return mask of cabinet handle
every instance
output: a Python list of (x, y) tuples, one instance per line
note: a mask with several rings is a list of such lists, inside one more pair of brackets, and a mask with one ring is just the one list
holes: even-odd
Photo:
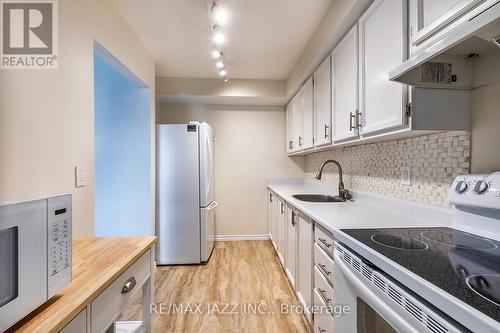
[(294, 228), (296, 224), (297, 224), (295, 219), (297, 215), (294, 210), (293, 212), (292, 210), (292, 217), (291, 224)]
[(281, 212), (279, 213), (284, 214), (284, 205), (285, 204), (281, 203)]
[(318, 290), (326, 304), (329, 305), (331, 303), (331, 299), (327, 297), (326, 291), (320, 288), (318, 288)]
[(361, 111), (360, 113), (357, 109), (356, 112), (356, 124), (357, 128), (361, 128), (362, 127), (361, 120)]
[(326, 123), (324, 126), (324, 136), (325, 134), (324, 138), (327, 139), (329, 136), (329, 127)]
[(319, 268), (322, 270), (325, 275), (330, 276), (331, 276), (331, 272), (326, 269), (326, 265), (322, 264), (318, 264)]
[(299, 136), (299, 147), (302, 147), (302, 138), (303, 137)]
[(356, 129), (356, 127), (357, 126), (353, 125), (353, 120), (356, 121), (356, 114), (355, 114), (351, 112), (350, 111), (349, 118), (349, 130), (352, 131)]
[(332, 246), (332, 244), (329, 244), (326, 239), (322, 238), (319, 238), (319, 240), (322, 244), (328, 248), (331, 248)]
[(130, 277), (132, 278), (129, 278), (122, 288), (121, 293), (121, 294), (125, 294), (130, 292), (136, 285), (136, 281), (135, 277)]
[(273, 202), (273, 198), (271, 192), (270, 194), (270, 202), (272, 203)]

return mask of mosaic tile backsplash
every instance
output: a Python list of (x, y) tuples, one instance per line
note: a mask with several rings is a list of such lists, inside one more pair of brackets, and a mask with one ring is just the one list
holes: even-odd
[[(315, 153), (306, 157), (306, 178), (314, 178), (321, 164), (328, 159), (336, 159), (343, 168), (345, 187), (349, 189), (370, 192), (435, 206), (450, 207), (446, 199), (447, 191), (456, 175), (470, 173), (471, 139), (470, 132), (447, 132), (391, 141), (341, 148)], [(338, 174), (335, 165), (327, 165), (324, 170), (322, 181), (336, 184), (338, 180)], [(410, 167), (411, 173), (411, 185), (401, 185), (401, 167)]]

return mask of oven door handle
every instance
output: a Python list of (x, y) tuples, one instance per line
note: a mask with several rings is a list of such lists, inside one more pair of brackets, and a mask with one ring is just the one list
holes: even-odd
[(420, 332), (415, 327), (402, 318), (397, 315), (397, 312), (382, 300), (365, 285), (347, 266), (343, 261), (337, 250), (334, 252), (336, 266), (351, 284), (355, 286), (360, 296), (378, 313), (392, 326), (397, 330), (401, 332), (416, 333)]

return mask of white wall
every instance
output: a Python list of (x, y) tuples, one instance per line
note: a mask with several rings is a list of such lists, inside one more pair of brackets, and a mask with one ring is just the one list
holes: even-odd
[(282, 107), (271, 107), (203, 105), (162, 104), (158, 116), (158, 123), (186, 123), (191, 120), (204, 121), (208, 123), (213, 127), (215, 136), (215, 183), (216, 199), (219, 204), (216, 215), (216, 235), (260, 235), (268, 233), (266, 179), (271, 178), (304, 178), (305, 162), (303, 158), (291, 159), (286, 156), (285, 147), (285, 113)]
[[(94, 192), (93, 63), (94, 39), (100, 43), (154, 91), (155, 82), (154, 63), (152, 57), (125, 22), (104, 0), (59, 0), (59, 70), (0, 70), (0, 201), (63, 193), (71, 193), (73, 197), (73, 231), (75, 236), (89, 236), (94, 234)], [(88, 186), (76, 189), (74, 185), (74, 168), (77, 164), (88, 169)], [(154, 120), (154, 100), (151, 101), (152, 124)]]

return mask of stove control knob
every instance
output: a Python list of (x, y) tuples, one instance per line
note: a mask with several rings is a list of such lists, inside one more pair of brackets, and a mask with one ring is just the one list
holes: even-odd
[(477, 181), (474, 187), (474, 192), (478, 194), (483, 194), (487, 191), (489, 187), (488, 183), (484, 182), (486, 181)]
[(459, 181), (456, 186), (455, 189), (455, 191), (459, 194), (461, 194), (467, 191), (468, 187), (467, 183), (464, 181)]

